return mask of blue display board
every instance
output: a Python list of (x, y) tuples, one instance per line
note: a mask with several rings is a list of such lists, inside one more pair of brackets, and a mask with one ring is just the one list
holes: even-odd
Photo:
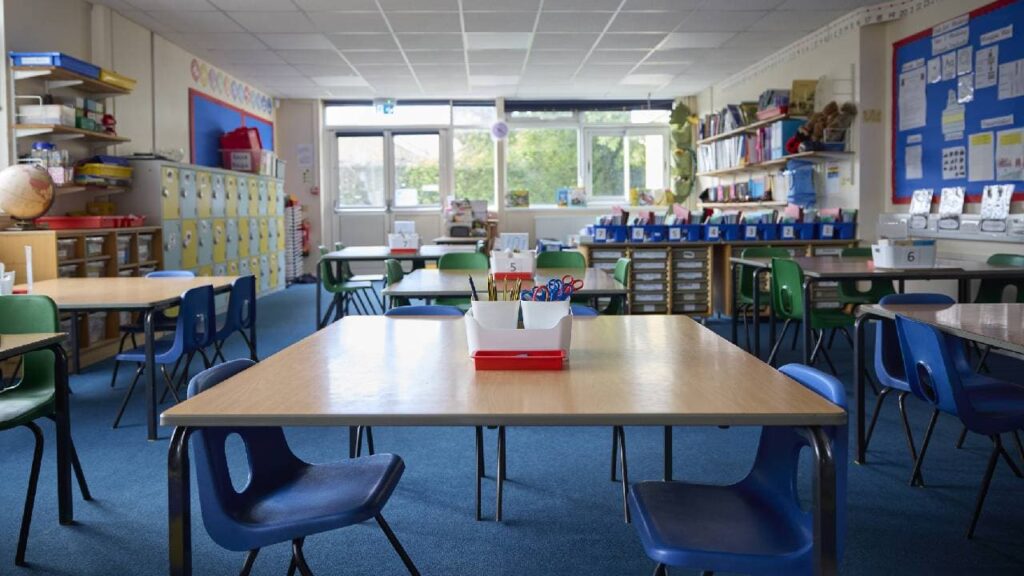
[(201, 92), (189, 89), (191, 160), (193, 164), (212, 167), (221, 167), (220, 138), (224, 133), (242, 126), (254, 127), (259, 131), (263, 148), (269, 150), (273, 150), (273, 123), (253, 115), (243, 110)]
[(1024, 30), (1024, 0), (1001, 0), (894, 43), (893, 57), (893, 136), (892, 187), (894, 204), (910, 203), (914, 189), (933, 188), (937, 199), (942, 187), (961, 186), (966, 187), (967, 201), (979, 202), (984, 185), (997, 184), (1015, 184), (1014, 200), (1024, 200)]

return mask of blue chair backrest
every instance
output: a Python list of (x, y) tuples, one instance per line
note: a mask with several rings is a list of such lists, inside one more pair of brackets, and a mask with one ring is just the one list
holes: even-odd
[[(770, 486), (775, 493), (787, 495), (794, 502), (800, 502), (797, 493), (800, 449), (811, 446), (809, 439), (791, 427), (771, 426), (763, 428), (757, 455), (748, 480), (753, 480), (760, 484)], [(845, 547), (847, 486), (848, 425), (824, 427), (830, 441), (836, 476), (836, 516), (838, 557), (841, 558)], [(842, 409), (847, 410), (845, 389), (840, 381), (831, 375), (801, 364), (787, 364), (778, 370)], [(805, 525), (811, 526), (811, 513), (798, 512)]]
[(186, 270), (158, 270), (146, 274), (145, 278), (193, 278), (196, 276), (193, 272)]
[(208, 285), (192, 288), (183, 293), (179, 307), (173, 344), (170, 353), (177, 354), (194, 352), (207, 347), (212, 344), (216, 334), (216, 313), (213, 286)]
[(425, 305), (421, 306), (403, 306), (390, 309), (384, 315), (390, 317), (413, 316), (463, 316), (463, 312), (458, 308), (454, 306), (440, 305)]
[[(214, 541), (224, 548), (235, 551), (247, 550), (247, 543), (240, 538), (236, 525), (245, 522), (242, 495), (250, 492), (259, 493), (277, 484), (305, 464), (291, 452), (282, 429), (271, 427), (212, 427), (196, 430), (194, 443), (197, 487), (205, 527)], [(187, 394), (189, 398), (211, 388), (254, 365), (250, 359), (235, 359), (207, 369), (193, 377), (189, 384)], [(249, 467), (248, 481), (240, 492), (235, 490), (231, 480), (225, 442), (232, 434), (237, 434), (243, 442)]]
[(232, 284), (227, 311), (225, 318), (225, 325), (221, 330), (229, 333), (250, 328), (256, 317), (256, 283), (254, 274), (238, 277)]
[[(894, 322), (889, 320), (882, 320), (876, 325), (875, 352), (874, 360), (876, 373), (884, 374), (895, 380), (906, 382), (903, 360), (899, 350), (899, 342)], [(911, 293), (909, 294), (893, 294), (885, 296), (879, 300), (879, 304), (884, 305), (914, 304), (931, 305), (954, 305), (956, 300), (943, 294), (923, 293)]]
[(599, 315), (598, 311), (591, 307), (583, 305), (577, 304), (571, 304), (571, 310), (573, 315), (579, 317), (595, 317)]

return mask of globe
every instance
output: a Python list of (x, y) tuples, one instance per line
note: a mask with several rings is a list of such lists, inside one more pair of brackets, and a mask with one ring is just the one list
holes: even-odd
[(40, 166), (27, 164), (16, 164), (0, 170), (0, 211), (4, 212), (16, 220), (25, 221), (37, 218), (45, 214), (53, 204), (54, 198), (54, 188), (52, 179), (46, 170)]

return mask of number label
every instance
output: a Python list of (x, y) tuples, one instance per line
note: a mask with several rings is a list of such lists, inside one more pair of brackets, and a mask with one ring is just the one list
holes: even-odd
[(710, 226), (708, 229), (708, 237), (711, 239), (715, 239), (719, 238), (719, 228), (716, 226)]
[(748, 225), (745, 229), (745, 239), (757, 239), (757, 227), (754, 225)]
[(669, 228), (669, 241), (677, 241), (681, 240), (681, 229), (677, 228)]
[(834, 226), (831, 224), (822, 224), (821, 235), (824, 238), (832, 238), (834, 235)]
[(784, 226), (782, 229), (782, 237), (785, 239), (794, 239), (794, 226)]
[(907, 262), (915, 262), (916, 260), (916, 255), (915, 251), (911, 250), (906, 253), (906, 258)]
[(633, 227), (632, 230), (632, 239), (635, 241), (644, 241), (644, 229), (641, 227)]

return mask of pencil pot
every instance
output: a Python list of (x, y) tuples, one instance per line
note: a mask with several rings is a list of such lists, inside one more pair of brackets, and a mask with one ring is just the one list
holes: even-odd
[(485, 328), (499, 330), (515, 330), (518, 326), (520, 301), (481, 301), (473, 300), (471, 304), (474, 317), (479, 324)]
[(522, 301), (523, 322), (524, 328), (528, 330), (538, 329), (543, 330), (550, 329), (557, 325), (560, 320), (570, 314), (570, 300), (562, 301)]
[[(463, 318), (467, 333), (467, 342), (470, 355), (474, 355), (478, 350), (501, 351), (563, 351), (568, 358), (571, 343), (572, 321), (571, 315), (566, 314), (552, 326), (545, 329), (498, 329), (487, 326), (477, 319), (473, 308)], [(508, 304), (506, 301), (499, 304)]]

